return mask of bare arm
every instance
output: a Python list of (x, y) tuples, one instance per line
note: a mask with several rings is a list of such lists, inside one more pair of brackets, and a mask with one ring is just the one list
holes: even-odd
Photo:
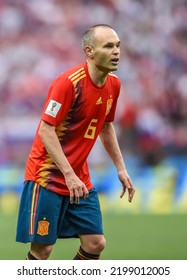
[(131, 202), (133, 198), (135, 191), (135, 189), (126, 169), (126, 168), (122, 154), (119, 147), (118, 141), (116, 135), (115, 130), (112, 123), (105, 123), (99, 135), (102, 142), (107, 152), (111, 158), (115, 165), (118, 173), (118, 177), (122, 184), (123, 188), (120, 197), (122, 198), (126, 192), (126, 188), (128, 191), (128, 198), (129, 202)]
[(77, 203), (79, 202), (79, 197), (84, 195), (85, 199), (88, 195), (88, 191), (85, 185), (77, 176), (73, 170), (64, 153), (62, 149), (55, 130), (55, 127), (49, 124), (44, 121), (42, 121), (39, 130), (39, 135), (41, 140), (44, 145), (45, 148), (50, 156), (58, 167), (62, 173), (64, 175), (67, 186), (70, 192), (70, 203), (73, 203), (74, 199), (74, 197)]

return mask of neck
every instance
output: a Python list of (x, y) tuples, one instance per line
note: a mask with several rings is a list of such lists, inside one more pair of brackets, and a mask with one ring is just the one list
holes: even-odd
[(91, 63), (89, 62), (91, 61), (87, 61), (88, 71), (89, 75), (93, 82), (96, 86), (101, 87), (105, 84), (107, 78), (108, 72), (104, 72)]

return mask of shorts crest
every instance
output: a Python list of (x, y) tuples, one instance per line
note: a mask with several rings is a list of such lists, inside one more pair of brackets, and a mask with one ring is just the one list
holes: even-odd
[(42, 235), (40, 236), (48, 235), (49, 226), (49, 222), (45, 220), (47, 219), (45, 217), (43, 220), (38, 222), (38, 225), (37, 234)]

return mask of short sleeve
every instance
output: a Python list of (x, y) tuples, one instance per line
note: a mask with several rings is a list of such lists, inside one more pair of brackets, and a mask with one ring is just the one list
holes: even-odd
[(74, 87), (70, 80), (67, 78), (63, 78), (63, 76), (60, 76), (54, 80), (49, 89), (49, 90), (47, 98), (42, 115), (41, 119), (56, 127), (60, 124), (67, 115), (69, 111), (73, 104), (75, 96)]

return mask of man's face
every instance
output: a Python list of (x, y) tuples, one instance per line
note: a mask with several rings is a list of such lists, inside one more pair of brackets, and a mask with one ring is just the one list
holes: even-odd
[(96, 67), (102, 71), (105, 72), (116, 71), (118, 67), (119, 58), (120, 54), (120, 41), (118, 36), (115, 31), (109, 28), (104, 28), (100, 27), (102, 28), (97, 28), (95, 31), (95, 39), (94, 41), (95, 43), (92, 49), (93, 53), (93, 59)]

